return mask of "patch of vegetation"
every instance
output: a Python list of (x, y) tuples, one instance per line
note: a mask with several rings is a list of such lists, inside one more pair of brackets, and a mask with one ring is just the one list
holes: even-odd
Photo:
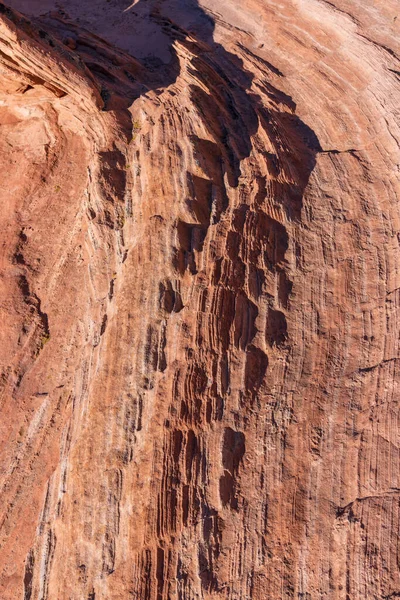
[(132, 138), (130, 142), (131, 143), (135, 141), (137, 137), (138, 132), (141, 130), (142, 126), (141, 122), (137, 119), (135, 119), (132, 124), (133, 133), (132, 134)]
[(47, 343), (50, 339), (50, 333), (46, 332), (44, 332), (41, 334), (40, 341), (40, 348), (43, 349), (43, 348)]

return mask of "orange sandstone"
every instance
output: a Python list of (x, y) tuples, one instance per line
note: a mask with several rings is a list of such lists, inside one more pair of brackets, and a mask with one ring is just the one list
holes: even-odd
[(390, 600), (400, 595), (399, 552), (400, 486), (399, 417), (399, 305), (400, 301), (399, 122), (400, 61), (398, 7), (394, 0), (271, 0), (137, 1), (72, 0), (61, 7), (51, 0), (16, 0), (0, 6), (1, 322), (0, 596), (2, 600), (267, 600)]

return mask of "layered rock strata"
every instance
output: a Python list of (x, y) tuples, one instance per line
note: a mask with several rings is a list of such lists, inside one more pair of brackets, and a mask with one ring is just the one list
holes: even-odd
[[(4, 600), (189, 600), (390, 599), (400, 595), (399, 554), (400, 485), (399, 420), (399, 103), (400, 73), (396, 3), (360, 3), (355, 0), (264, 1), (187, 3), (142, 1), (135, 3), (83, 3), (85, 29), (77, 19), (79, 5), (38, 16), (40, 2), (24, 7), (28, 17), (0, 3), (0, 182), (2, 243), (0, 259), (1, 331), (0, 597)], [(163, 55), (134, 58), (136, 52), (117, 49), (111, 16), (123, 12), (163, 40)], [(103, 8), (110, 19), (110, 32), (94, 16)]]

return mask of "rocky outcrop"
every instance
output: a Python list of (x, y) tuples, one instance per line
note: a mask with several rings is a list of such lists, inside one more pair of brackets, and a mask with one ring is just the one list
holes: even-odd
[[(46, 2), (0, 4), (0, 71), (1, 253), (0, 257), (1, 331), (0, 597), (5, 600), (67, 600), (321, 599), (350, 600), (394, 598), (400, 595), (398, 559), (400, 499), (398, 408), (399, 324), (399, 56), (396, 5), (383, 1), (366, 7), (355, 0), (326, 0), (220, 2), (154, 1), (71, 3), (67, 13)], [(132, 23), (134, 35), (116, 41), (125, 23)], [(146, 57), (146, 35), (153, 46)]]

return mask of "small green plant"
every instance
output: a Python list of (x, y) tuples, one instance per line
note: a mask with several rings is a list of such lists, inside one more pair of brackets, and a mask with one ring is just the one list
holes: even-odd
[(61, 186), (59, 185), (55, 185), (54, 188), (55, 192), (57, 193), (61, 191)]
[(43, 332), (40, 338), (40, 346), (42, 350), (44, 346), (45, 346), (50, 339), (50, 333), (48, 332)]
[(129, 143), (133, 143), (136, 140), (138, 132), (141, 130), (142, 126), (141, 122), (137, 119), (135, 119), (132, 124), (132, 130), (133, 128), (132, 137)]

